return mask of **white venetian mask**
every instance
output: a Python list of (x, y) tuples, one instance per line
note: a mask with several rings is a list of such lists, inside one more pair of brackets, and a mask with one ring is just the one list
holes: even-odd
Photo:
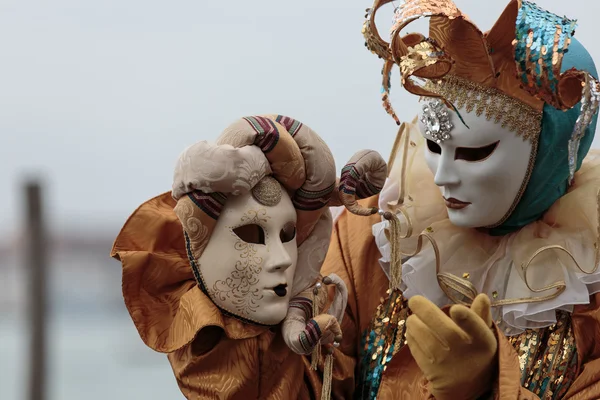
[(468, 113), (464, 110), (459, 110), (467, 127), (462, 123), (458, 115), (438, 100), (427, 99), (419, 115), (420, 129), (427, 142), (425, 153), (427, 163), (434, 176), (435, 183), (439, 186), (447, 206), (449, 218), (454, 225), (465, 227), (486, 227), (496, 225), (511, 212), (517, 198), (520, 194), (528, 174), (532, 145), (530, 141), (526, 140), (495, 122), (486, 118), (485, 112), (478, 117), (474, 111)]
[(296, 211), (289, 196), (273, 179), (269, 189), (278, 193), (281, 198), (278, 202), (258, 201), (252, 193), (229, 197), (222, 211), (208, 244), (198, 261), (203, 281), (212, 300), (216, 305), (232, 314), (254, 322), (267, 325), (276, 325), (284, 319), (287, 313), (297, 260), (296, 229)]

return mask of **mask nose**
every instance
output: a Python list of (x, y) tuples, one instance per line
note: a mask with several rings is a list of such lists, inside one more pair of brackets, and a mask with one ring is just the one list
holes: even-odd
[(456, 170), (455, 160), (454, 159), (453, 154), (447, 154), (450, 152), (447, 150), (443, 151), (439, 158), (439, 162), (437, 168), (434, 179), (435, 184), (440, 187), (445, 186), (451, 186), (456, 185), (460, 183), (460, 178)]
[(282, 272), (288, 269), (292, 264), (292, 259), (290, 255), (280, 240), (276, 240), (270, 247), (269, 252), (269, 260), (264, 264), (268, 272), (273, 272), (278, 271)]

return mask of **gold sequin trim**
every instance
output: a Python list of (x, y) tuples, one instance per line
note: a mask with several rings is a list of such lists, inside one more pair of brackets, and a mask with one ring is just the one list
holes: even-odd
[(557, 311), (557, 323), (547, 328), (536, 330), (528, 330), (517, 336), (508, 337), (508, 340), (515, 349), (518, 355), (522, 386), (536, 395), (541, 399), (562, 399), (576, 378), (578, 358), (575, 340), (572, 327), (570, 314), (562, 311)]
[[(418, 72), (426, 69), (431, 66), (438, 64), (438, 71), (436, 75), (438, 77), (446, 75), (452, 66), (452, 61), (439, 47), (435, 42), (426, 40), (408, 48), (408, 53), (396, 61), (400, 67), (402, 79), (402, 83), (405, 87), (412, 76), (419, 76)], [(445, 65), (444, 69), (439, 68), (440, 63)], [(433, 78), (431, 72), (427, 77)]]
[(477, 116), (481, 116), (485, 111), (486, 120), (492, 120), (527, 140), (537, 144), (541, 129), (542, 113), (530, 107), (524, 103), (503, 93), (497, 89), (486, 87), (465, 79), (455, 76), (446, 76), (442, 80), (434, 81), (428, 81), (425, 85), (426, 89), (443, 97), (458, 109), (464, 109), (468, 114), (474, 110)]
[(380, 7), (392, 1), (393, 0), (375, 0), (373, 7), (365, 9), (365, 20), (363, 24), (362, 31), (367, 49), (380, 58), (387, 60), (391, 60), (391, 51), (388, 43), (381, 38), (377, 30), (375, 22), (375, 14)]
[(452, 19), (462, 16), (462, 14), (453, 1), (445, 0), (405, 0), (395, 9), (394, 22), (390, 30), (391, 33), (399, 32), (399, 30), (405, 27), (410, 22), (418, 18), (426, 16), (435, 16), (440, 15)]

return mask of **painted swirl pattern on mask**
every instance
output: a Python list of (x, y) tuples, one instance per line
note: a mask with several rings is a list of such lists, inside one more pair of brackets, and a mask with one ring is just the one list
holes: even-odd
[(235, 270), (231, 272), (230, 277), (224, 280), (217, 280), (209, 291), (212, 298), (218, 298), (222, 301), (231, 301), (237, 312), (245, 316), (248, 316), (257, 311), (258, 306), (257, 302), (263, 298), (259, 288), (256, 287), (259, 281), (258, 277), (262, 270), (262, 258), (256, 256), (256, 250), (253, 244), (245, 242), (240, 239), (235, 243), (235, 250), (239, 252), (241, 260), (237, 261), (235, 266)]
[[(260, 280), (259, 276), (262, 271), (263, 258), (256, 256), (257, 252), (255, 244), (247, 242), (239, 238), (232, 230), (231, 234), (237, 238), (234, 248), (239, 255), (240, 260), (236, 262), (235, 268), (231, 273), (229, 277), (224, 280), (218, 280), (214, 283), (212, 288), (208, 289), (210, 297), (214, 299), (218, 298), (221, 302), (230, 301), (237, 312), (246, 317), (256, 312), (259, 306), (258, 302), (264, 298), (257, 286)], [(247, 211), (241, 219), (242, 225), (266, 223), (269, 218), (266, 209), (250, 210)]]
[(254, 210), (252, 209), (247, 211), (241, 219), (242, 224), (255, 224), (266, 223), (271, 218), (267, 214), (267, 209), (262, 209)]

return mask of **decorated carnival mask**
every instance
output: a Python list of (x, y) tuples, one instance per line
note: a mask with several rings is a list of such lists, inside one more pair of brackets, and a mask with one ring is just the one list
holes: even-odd
[(199, 259), (199, 269), (208, 294), (216, 305), (234, 315), (265, 325), (276, 325), (285, 318), (288, 308), (298, 255), (296, 240), (296, 211), (289, 196), (275, 179), (266, 176), (249, 192), (235, 196), (229, 196), (206, 247)]
[[(367, 48), (384, 60), (382, 72), (382, 100), (386, 111), (400, 124), (390, 101), (391, 77), (394, 65), (399, 67), (403, 89), (431, 103), (433, 98), (457, 111), (464, 120), (464, 125), (457, 113), (448, 111), (449, 121), (435, 115), (444, 112), (444, 107), (430, 106), (421, 125), (424, 136), (436, 143), (429, 143), (428, 162), (448, 203), (449, 218), (455, 225), (486, 228), (489, 234), (499, 236), (516, 231), (541, 217), (573, 184), (576, 172), (580, 167), (593, 141), (600, 104), (600, 81), (592, 58), (583, 45), (574, 38), (576, 21), (549, 12), (528, 1), (512, 0), (494, 26), (485, 34), (458, 9), (452, 0), (408, 0), (396, 7), (390, 43), (381, 38), (375, 25), (375, 12), (392, 0), (375, 0), (373, 7), (367, 11), (363, 32)], [(421, 18), (429, 19), (429, 28), (425, 34), (415, 33), (405, 34), (408, 25)]]
[(499, 124), (474, 111), (459, 110), (463, 123), (456, 112), (447, 108), (441, 100), (429, 99), (424, 103), (419, 116), (420, 129), (427, 142), (425, 157), (428, 165), (434, 176), (435, 183), (440, 189), (444, 198), (450, 220), (455, 225), (465, 227), (482, 227), (493, 226), (504, 220), (512, 211), (520, 199), (530, 171), (534, 148), (531, 143)]

